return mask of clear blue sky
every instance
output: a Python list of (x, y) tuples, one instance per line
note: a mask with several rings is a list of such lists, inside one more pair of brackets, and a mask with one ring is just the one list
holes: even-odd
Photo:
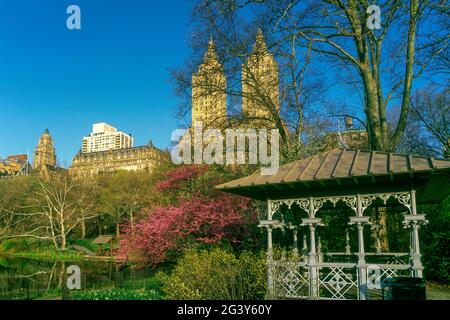
[[(83, 136), (89, 133), (94, 122), (107, 122), (135, 136), (135, 145), (144, 145), (151, 138), (156, 146), (163, 148), (169, 145), (171, 132), (177, 127), (177, 120), (173, 117), (176, 103), (169, 80), (168, 69), (182, 65), (189, 56), (188, 27), (190, 14), (189, 1), (183, 0), (153, 1), (149, 0), (0, 0), (0, 156), (11, 154), (33, 152), (39, 138), (45, 128), (49, 128), (56, 144), (58, 160), (62, 166), (70, 165), (72, 158), (80, 148)], [(77, 4), (81, 9), (82, 29), (71, 31), (66, 28), (66, 9), (71, 4)]]

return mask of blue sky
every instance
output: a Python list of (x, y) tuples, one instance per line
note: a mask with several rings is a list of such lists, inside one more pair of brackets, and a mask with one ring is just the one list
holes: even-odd
[[(66, 167), (70, 165), (73, 157), (79, 150), (83, 137), (91, 132), (92, 124), (96, 122), (106, 122), (134, 136), (136, 146), (146, 144), (150, 138), (157, 147), (164, 148), (169, 145), (172, 131), (179, 126), (174, 115), (178, 102), (169, 83), (169, 69), (183, 66), (191, 54), (189, 47), (190, 0), (0, 0), (0, 156), (29, 152), (31, 156), (44, 129), (49, 129), (55, 141), (59, 164)], [(330, 99), (346, 103), (356, 110), (356, 114), (363, 117), (361, 103), (355, 92), (337, 85), (328, 92)], [(81, 8), (82, 30), (68, 30), (66, 26), (67, 6), (75, 4)], [(422, 86), (423, 82), (415, 80), (414, 88)]]
[[(45, 128), (49, 128), (56, 144), (58, 158), (61, 165), (68, 166), (81, 145), (82, 137), (90, 132), (93, 122), (107, 122), (135, 136), (135, 145), (144, 145), (151, 138), (157, 147), (169, 146), (171, 132), (177, 127), (177, 120), (173, 117), (177, 101), (170, 86), (168, 69), (182, 65), (189, 56), (189, 2), (185, 0), (155, 1), (143, 0), (0, 0), (0, 155), (33, 152), (39, 138)], [(66, 9), (71, 4), (77, 4), (81, 9), (82, 29), (70, 31), (66, 27)]]

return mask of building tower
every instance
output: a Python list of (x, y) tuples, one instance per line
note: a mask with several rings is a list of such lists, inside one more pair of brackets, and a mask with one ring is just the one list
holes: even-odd
[(227, 113), (226, 108), (227, 99), (226, 90), (226, 79), (223, 66), (219, 63), (214, 43), (211, 37), (209, 42), (207, 51), (204, 57), (203, 63), (199, 66), (198, 71), (192, 75), (192, 127), (197, 122), (202, 121), (203, 128), (210, 127), (220, 127), (226, 120)]
[(279, 113), (280, 108), (279, 101), (279, 82), (278, 65), (274, 58), (268, 51), (266, 43), (261, 29), (259, 29), (256, 36), (256, 40), (251, 53), (246, 63), (242, 67), (242, 110), (245, 117), (252, 118), (273, 119), (273, 113)]
[(40, 172), (49, 168), (56, 168), (56, 154), (52, 138), (50, 134), (48, 129), (46, 129), (41, 137), (34, 153), (33, 166), (34, 169)]

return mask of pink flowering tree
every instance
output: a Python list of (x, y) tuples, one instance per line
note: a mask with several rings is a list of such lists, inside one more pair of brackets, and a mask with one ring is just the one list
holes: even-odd
[(165, 196), (176, 198), (176, 201), (147, 208), (141, 211), (142, 219), (137, 223), (127, 226), (124, 233), (119, 252), (121, 258), (129, 258), (140, 261), (145, 264), (155, 265), (164, 261), (188, 248), (203, 244), (214, 244), (226, 242), (232, 245), (237, 245), (253, 237), (257, 218), (250, 199), (225, 193), (215, 190), (214, 186), (225, 180), (223, 174), (209, 170), (207, 166), (182, 166), (168, 172), (164, 175), (164, 179), (156, 183), (155, 190)]

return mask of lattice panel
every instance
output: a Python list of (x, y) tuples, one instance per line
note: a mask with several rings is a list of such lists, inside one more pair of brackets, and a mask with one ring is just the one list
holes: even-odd
[(379, 268), (375, 274), (374, 271), (369, 272), (368, 277), (368, 282), (371, 282), (368, 285), (368, 296), (369, 300), (378, 300), (383, 299), (383, 295), (382, 288), (385, 287), (389, 279), (393, 277), (406, 276), (410, 276), (410, 270), (406, 269), (399, 269), (394, 267), (390, 268)]
[(286, 263), (282, 265), (277, 265), (273, 266), (273, 276), (274, 294), (279, 297), (294, 298), (308, 297), (309, 293), (309, 276), (308, 269), (298, 265), (297, 263)]
[(320, 297), (324, 298), (339, 299), (356, 299), (358, 294), (357, 295), (358, 287), (358, 280), (354, 269), (351, 270), (351, 272), (345, 272), (345, 267), (328, 267), (326, 268), (322, 268), (320, 272), (319, 283)]

